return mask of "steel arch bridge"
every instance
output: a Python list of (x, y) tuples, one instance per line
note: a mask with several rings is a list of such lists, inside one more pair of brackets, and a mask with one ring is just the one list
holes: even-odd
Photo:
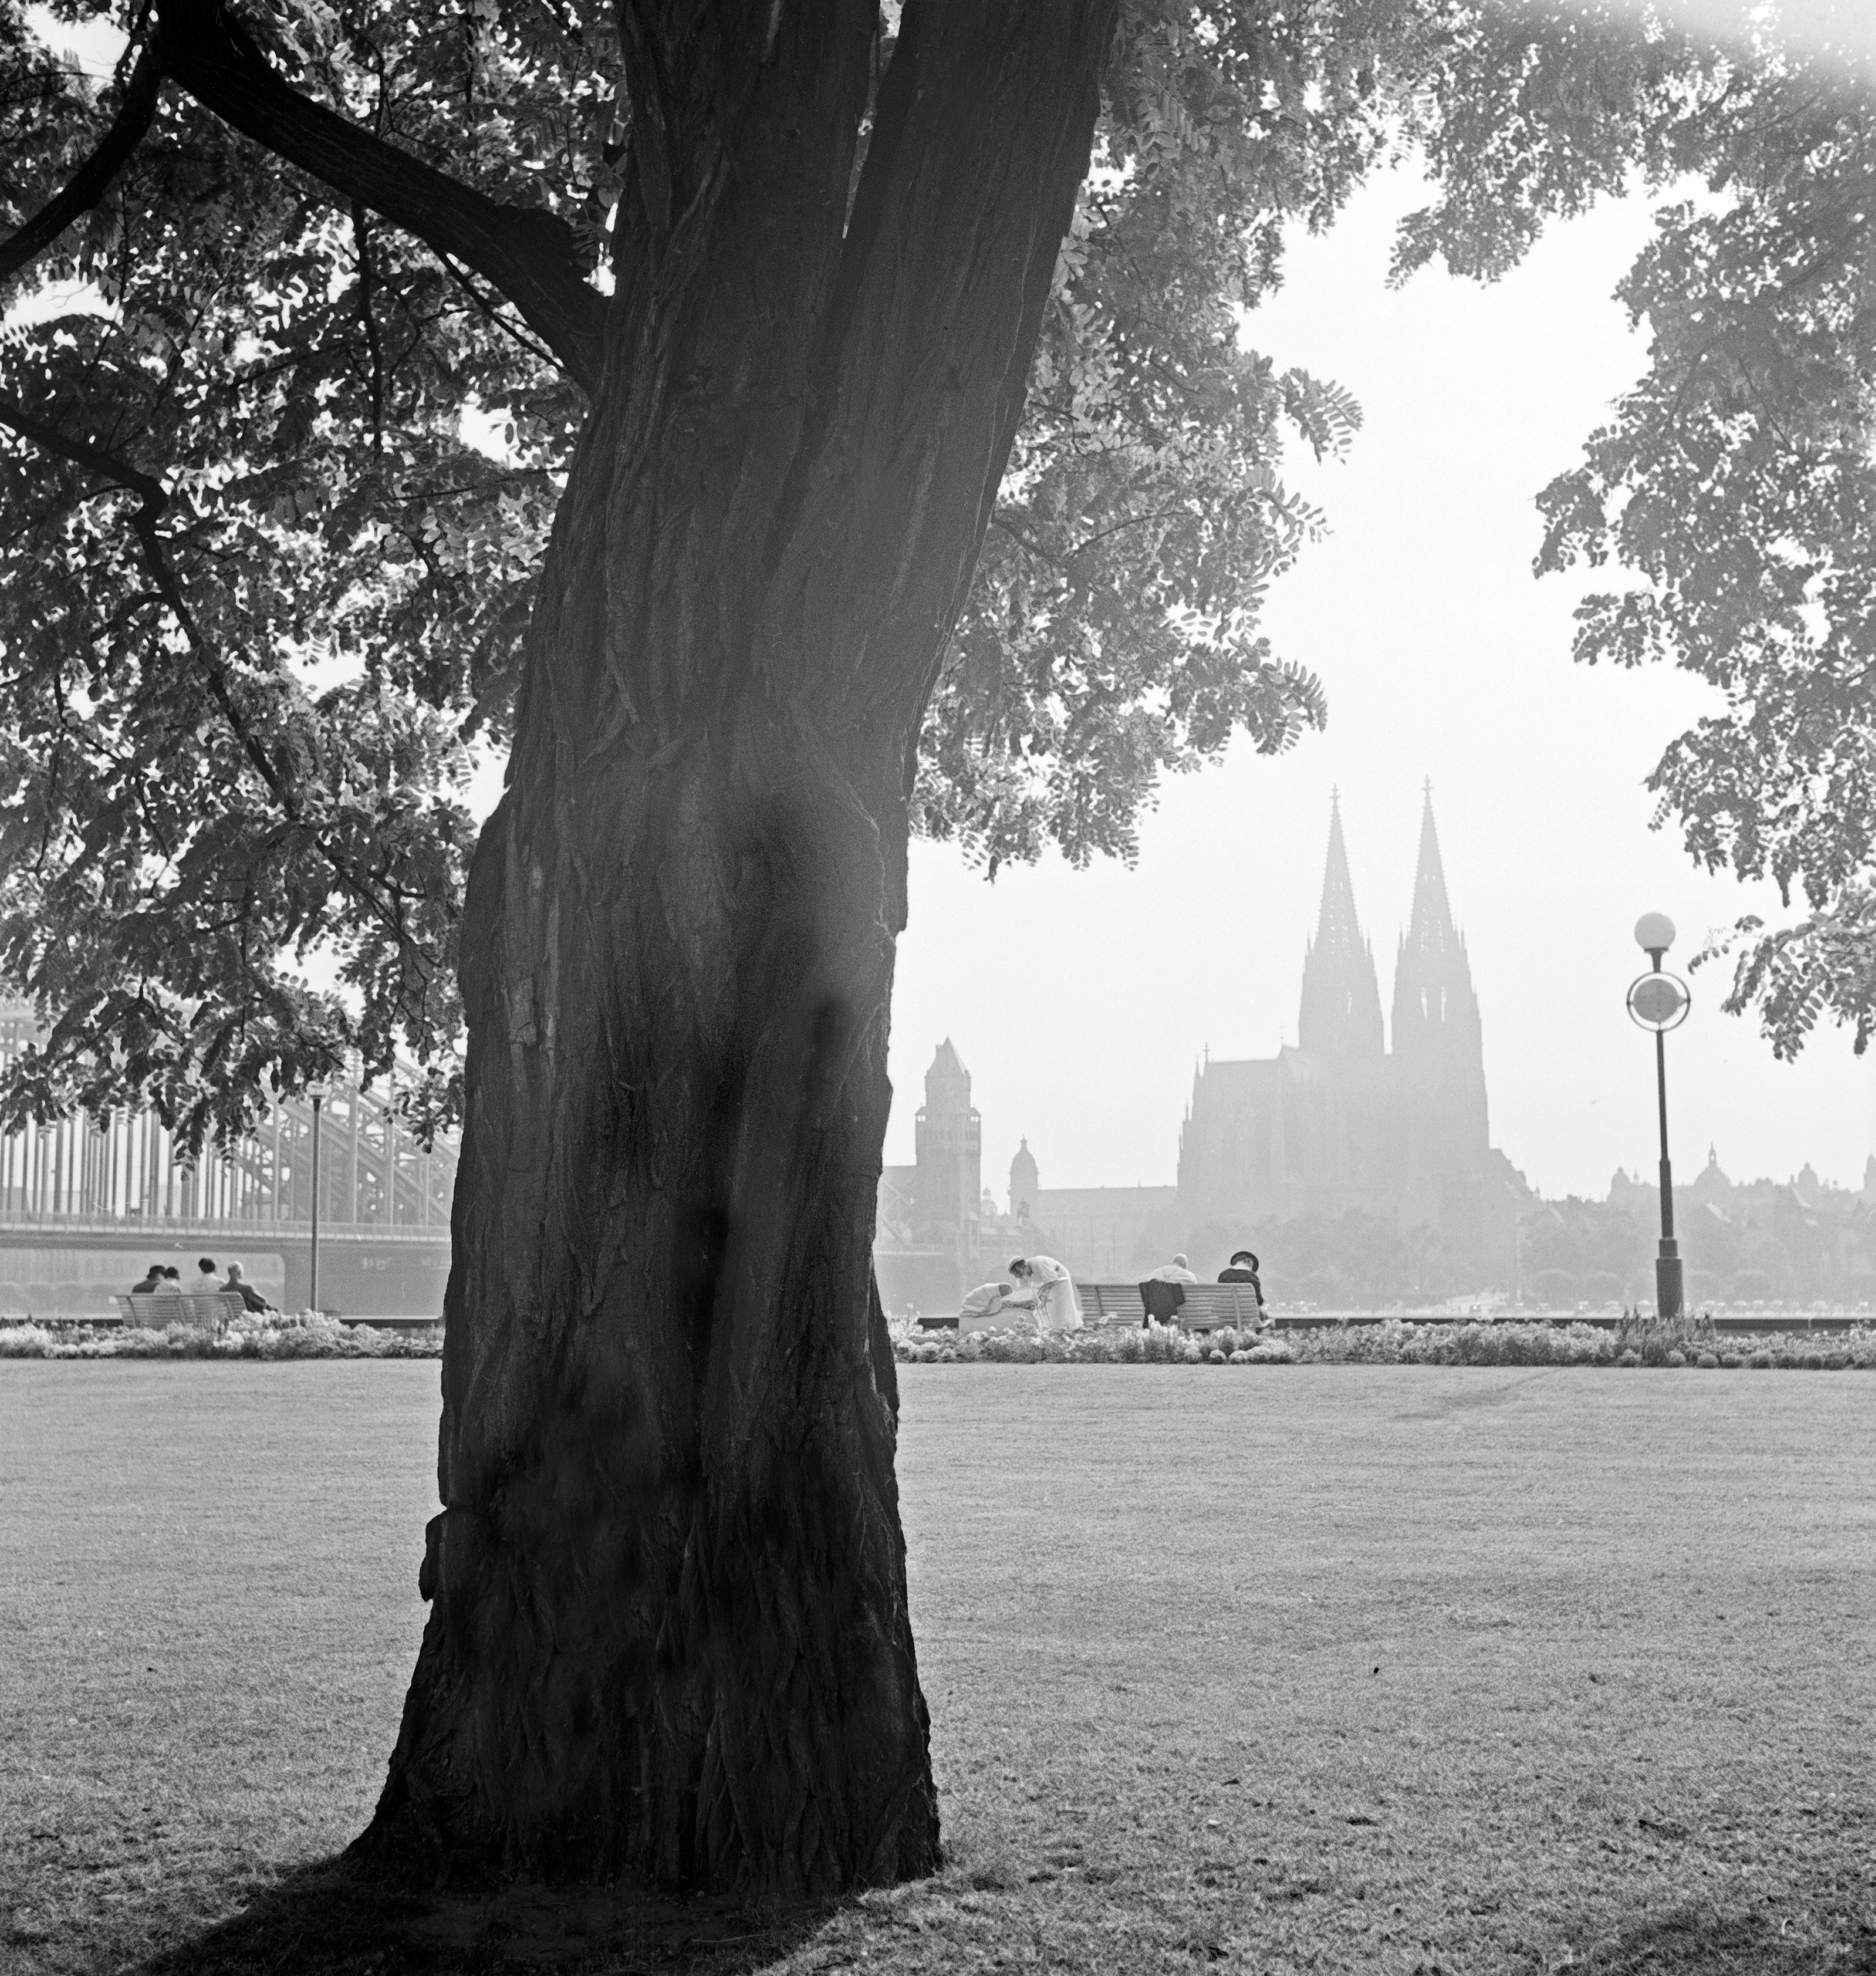
[[(81, 1252), (220, 1247), (281, 1257), (288, 1300), (309, 1269), (314, 1208), (314, 1108), (295, 1098), (276, 1104), (259, 1128), (232, 1145), (188, 1161), (152, 1111), (119, 1109), (101, 1123), (84, 1115), (0, 1136), (0, 1248), (77, 1255)], [(453, 1138), (423, 1148), (396, 1114), (396, 1085), (380, 1092), (340, 1083), (323, 1099), (319, 1117), (318, 1201), (322, 1290), (343, 1286), (347, 1308), (367, 1312), (392, 1289), (388, 1275), (410, 1278), (400, 1300), (414, 1294), (439, 1310), (458, 1156)], [(0, 1065), (39, 1033), (29, 1006), (0, 1002)], [(0, 1309), (22, 1299), (6, 1292), (25, 1288), (0, 1255)], [(42, 1261), (37, 1287), (55, 1286), (66, 1266)]]

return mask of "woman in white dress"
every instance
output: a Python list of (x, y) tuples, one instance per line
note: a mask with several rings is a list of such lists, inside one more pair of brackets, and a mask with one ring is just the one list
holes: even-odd
[(1006, 1303), (1031, 1308), (1038, 1334), (1072, 1331), (1083, 1328), (1083, 1320), (1071, 1273), (1061, 1263), (1045, 1255), (1013, 1259), (1009, 1272), (1017, 1282), (1018, 1289)]

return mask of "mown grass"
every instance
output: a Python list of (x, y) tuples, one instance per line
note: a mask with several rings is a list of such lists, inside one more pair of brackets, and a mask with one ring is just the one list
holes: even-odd
[(415, 1574), (430, 1497), (436, 1375), (425, 1365), (0, 1365), (0, 1964), (25, 1972), (657, 1968), (1304, 1971), (1798, 1972), (1876, 1971), (1871, 1853), (1876, 1490), (1864, 1382), (1461, 1368), (907, 1367), (901, 1470), (914, 1607), (952, 1859), (938, 1879), (814, 1913), (761, 1917), (594, 1896), (449, 1905), (361, 1891), (322, 1866), (369, 1815), (421, 1623)]

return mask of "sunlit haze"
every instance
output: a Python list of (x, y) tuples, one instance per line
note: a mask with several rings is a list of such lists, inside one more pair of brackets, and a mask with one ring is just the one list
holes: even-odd
[[(1318, 672), (1330, 695), (1330, 726), (1275, 762), (1239, 746), (1214, 768), (1169, 783), (1142, 831), (1138, 864), (1005, 870), (991, 885), (947, 846), (913, 846), (910, 928), (900, 944), (894, 1022), (889, 1161), (909, 1161), (923, 1074), (938, 1041), (949, 1035), (974, 1079), (986, 1183), (1002, 1198), (1010, 1158), (1026, 1135), (1045, 1187), (1173, 1181), (1182, 1115), (1200, 1056), (1268, 1056), (1295, 1034), (1302, 953), (1315, 916), (1332, 789), (1338, 786), (1361, 924), (1373, 943), (1384, 1007), (1410, 901), (1423, 780), (1430, 779), (1453, 904), (1466, 936), (1482, 1010), (1493, 1138), (1543, 1193), (1602, 1194), (1618, 1166), (1653, 1175), (1655, 1128), (1652, 1049), (1624, 1014), (1624, 988), (1646, 965), (1630, 930), (1644, 910), (1665, 911), (1680, 930), (1670, 963), (1684, 971), (1705, 934), (1750, 910), (1778, 915), (1776, 893), (1697, 872), (1672, 828), (1655, 832), (1644, 779), (1667, 743), (1716, 700), (1687, 675), (1584, 669), (1570, 661), (1571, 608), (1589, 582), (1531, 575), (1540, 531), (1533, 496), (1578, 451), (1646, 357), (1611, 291), (1649, 232), (1648, 207), (1634, 199), (1554, 230), (1515, 275), (1486, 289), (1430, 271), (1392, 293), (1384, 283), (1394, 220), (1419, 202), (1414, 183), (1400, 176), (1371, 186), (1329, 235), (1294, 244), (1285, 290), (1249, 323), (1255, 346), (1352, 388), (1367, 420), (1347, 462), (1318, 469), (1304, 453), (1291, 477), (1328, 512), (1333, 532), (1275, 587), (1266, 621), (1279, 653)], [(1733, 1177), (1789, 1177), (1809, 1161), (1824, 1180), (1858, 1185), (1876, 1141), (1876, 1063), (1853, 1056), (1846, 1032), (1821, 1031), (1796, 1065), (1776, 1063), (1750, 1020), (1719, 1013), (1730, 971), (1723, 963), (1694, 973), (1693, 1017), (1670, 1041), (1669, 1080), (1677, 1171), (1690, 1178), (1711, 1144)]]

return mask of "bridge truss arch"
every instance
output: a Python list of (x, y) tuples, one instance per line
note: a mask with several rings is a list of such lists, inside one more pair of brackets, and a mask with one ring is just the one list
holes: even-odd
[[(209, 1148), (192, 1163), (151, 1110), (117, 1109), (102, 1124), (84, 1115), (0, 1136), (0, 1217), (13, 1223), (306, 1223), (311, 1218), (314, 1113), (310, 1102), (295, 1098), (277, 1103), (257, 1130), (225, 1149)], [(458, 1151), (453, 1138), (423, 1148), (397, 1115), (396, 1079), (383, 1091), (339, 1083), (323, 1102), (320, 1121), (319, 1220), (331, 1227), (448, 1230)], [(9, 1061), (39, 1033), (29, 1005), (0, 1002), (0, 1065)]]

